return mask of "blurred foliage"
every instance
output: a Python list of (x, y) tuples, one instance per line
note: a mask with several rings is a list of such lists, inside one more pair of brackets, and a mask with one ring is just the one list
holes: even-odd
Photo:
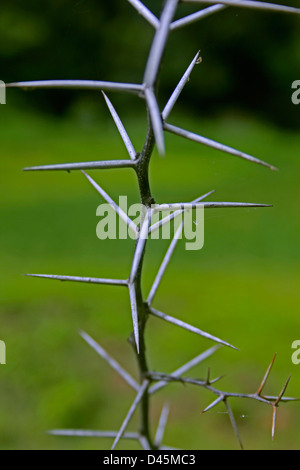
[[(185, 106), (194, 108), (202, 116), (231, 108), (240, 108), (249, 110), (283, 126), (299, 127), (300, 117), (298, 108), (291, 103), (291, 83), (298, 78), (300, 66), (300, 27), (299, 18), (284, 14), (255, 12), (231, 8), (203, 20), (182, 30), (172, 33), (161, 77), (161, 88), (164, 101), (198, 49), (202, 50), (203, 62), (199, 79), (191, 84), (185, 95)], [(10, 0), (0, 4), (0, 49), (1, 79), (7, 82), (21, 80), (44, 79), (93, 79), (140, 82), (154, 31), (137, 13), (126, 0), (33, 0)], [(39, 92), (30, 98), (30, 102), (50, 112), (64, 113), (79, 95), (72, 92)], [(161, 0), (154, 0), (145, 2), (158, 16), (162, 5)], [(196, 10), (196, 7), (184, 6), (179, 7), (178, 18)], [(280, 1), (286, 4), (296, 4), (293, 0)]]

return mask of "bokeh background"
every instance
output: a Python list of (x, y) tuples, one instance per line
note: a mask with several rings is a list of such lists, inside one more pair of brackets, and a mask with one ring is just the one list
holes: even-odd
[[(203, 56), (171, 117), (172, 122), (260, 157), (281, 169), (276, 173), (167, 134), (167, 157), (161, 160), (155, 152), (151, 165), (151, 183), (156, 201), (190, 200), (215, 188), (214, 200), (273, 203), (273, 209), (206, 211), (205, 248), (199, 252), (187, 252), (181, 242), (157, 295), (155, 306), (234, 343), (241, 351), (222, 350), (188, 375), (202, 377), (210, 366), (213, 375), (227, 374), (221, 386), (232, 391), (254, 392), (275, 352), (279, 355), (266, 392), (277, 395), (290, 373), (294, 374), (287, 394), (300, 397), (300, 366), (292, 365), (292, 341), (300, 339), (299, 292), (299, 184), (300, 108), (291, 104), (291, 82), (300, 78), (300, 19), (285, 15), (229, 9), (171, 35), (161, 76), (160, 100), (162, 106), (198, 49)], [(135, 361), (127, 339), (132, 328), (127, 290), (102, 286), (71, 285), (22, 277), (25, 272), (127, 278), (134, 247), (133, 241), (99, 241), (96, 237), (96, 208), (102, 201), (79, 173), (21, 173), (23, 166), (126, 157), (125, 151), (100, 93), (8, 90), (6, 106), (1, 106), (1, 190), (0, 211), (1, 286), (0, 337), (7, 345), (7, 366), (0, 366), (0, 449), (107, 449), (112, 443), (106, 440), (50, 437), (45, 431), (55, 428), (118, 429), (133, 399), (133, 393), (79, 337), (78, 330), (85, 329), (135, 375)], [(125, 0), (64, 0), (24, 1), (10, 0), (0, 6), (0, 51), (1, 79), (5, 81), (75, 78), (140, 82), (154, 32)], [(222, 406), (201, 417), (211, 397), (199, 389), (173, 384), (154, 398), (151, 412), (154, 430), (165, 399), (171, 402), (171, 412), (165, 444), (190, 449), (234, 449), (238, 446)], [(300, 449), (299, 404), (281, 406), (276, 441), (271, 440), (271, 409), (256, 403), (236, 401), (233, 405), (247, 449)], [(151, 369), (169, 372), (211, 346), (209, 342), (151, 318), (147, 336)], [(111, 96), (137, 148), (142, 146), (146, 131), (144, 102), (134, 97), (115, 94)], [(93, 172), (93, 177), (115, 198), (128, 194), (130, 203), (139, 201), (136, 181), (130, 170)], [(167, 241), (150, 241), (146, 259), (145, 294), (150, 287), (167, 246)], [(158, 15), (161, 8), (161, 0), (144, 2)], [(181, 6), (178, 17), (196, 9)], [(122, 442), (119, 448), (132, 448), (133, 443)], [(296, 0), (282, 3), (300, 6)]]

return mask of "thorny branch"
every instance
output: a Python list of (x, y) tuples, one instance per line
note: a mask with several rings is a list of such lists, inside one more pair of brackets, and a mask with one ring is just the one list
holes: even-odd
[[(199, 135), (174, 126), (166, 122), (194, 68), (201, 60), (198, 51), (161, 113), (157, 99), (157, 87), (160, 70), (169, 35), (172, 31), (185, 26), (230, 7), (279, 12), (300, 15), (300, 9), (249, 0), (181, 0), (182, 3), (213, 4), (181, 19), (174, 19), (180, 0), (166, 0), (159, 20), (140, 0), (127, 0), (155, 30), (154, 39), (149, 53), (142, 84), (137, 84), (79, 80), (55, 80), (12, 83), (7, 85), (11, 88), (88, 89), (102, 92), (107, 105), (126, 147), (130, 160), (95, 161), (89, 162), (36, 166), (23, 169), (27, 171), (61, 171), (133, 168), (137, 177), (141, 201), (147, 208), (146, 217), (139, 227), (123, 212), (98, 183), (83, 171), (84, 175), (101, 196), (107, 201), (135, 234), (137, 238), (131, 271), (128, 280), (118, 280), (68, 276), (35, 274), (28, 276), (64, 281), (121, 286), (128, 287), (134, 332), (131, 341), (135, 351), (139, 370), (139, 383), (114, 359), (85, 332), (80, 333), (83, 338), (136, 392), (136, 397), (119, 431), (57, 430), (50, 433), (64, 436), (105, 437), (114, 439), (113, 448), (117, 445), (120, 439), (133, 439), (140, 443), (143, 449), (172, 449), (163, 445), (162, 441), (167, 422), (169, 407), (165, 406), (162, 412), (155, 439), (152, 438), (150, 428), (149, 405), (151, 395), (172, 382), (178, 382), (195, 385), (208, 390), (218, 397), (203, 412), (209, 411), (220, 403), (224, 403), (235, 433), (242, 448), (242, 442), (229, 400), (234, 398), (251, 399), (273, 407), (272, 437), (274, 437), (278, 405), (296, 400), (284, 397), (290, 377), (277, 397), (266, 397), (262, 393), (274, 363), (273, 359), (256, 393), (252, 394), (240, 394), (224, 392), (212, 386), (221, 379), (210, 380), (209, 376), (204, 380), (186, 378), (182, 375), (215, 353), (218, 347), (214, 347), (191, 360), (172, 374), (153, 373), (149, 370), (145, 342), (145, 328), (150, 314), (218, 343), (231, 347), (230, 344), (197, 328), (154, 309), (152, 305), (156, 292), (175, 249), (178, 240), (177, 233), (172, 242), (153, 285), (147, 301), (143, 297), (141, 283), (143, 271), (143, 265), (147, 244), (147, 235), (186, 210), (195, 207), (212, 192), (190, 203), (156, 204), (155, 211), (167, 209), (174, 211), (172, 215), (151, 226), (154, 200), (149, 183), (149, 164), (155, 145), (161, 155), (165, 153), (164, 130), (179, 136), (214, 148), (220, 151), (276, 170), (274, 166), (252, 156)], [(140, 154), (136, 151), (116, 110), (105, 92), (110, 91), (131, 93), (145, 100), (148, 113), (148, 131), (144, 146)], [(200, 204), (206, 208), (249, 207), (269, 207), (265, 204), (232, 203), (222, 202), (205, 202)], [(125, 432), (134, 412), (140, 407), (140, 430), (136, 433)]]

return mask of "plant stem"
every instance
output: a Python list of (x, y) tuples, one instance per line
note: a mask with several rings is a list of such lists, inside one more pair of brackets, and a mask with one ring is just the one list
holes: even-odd
[[(159, 77), (162, 60), (165, 49), (168, 36), (170, 32), (169, 27), (174, 15), (177, 6), (178, 0), (167, 0), (162, 12), (160, 20), (160, 24), (153, 41), (152, 48), (149, 56), (144, 78), (145, 84), (157, 95), (159, 84)], [(147, 108), (148, 118), (148, 128), (147, 135), (143, 149), (139, 157), (136, 168), (141, 202), (148, 210), (155, 201), (151, 193), (149, 178), (149, 166), (151, 158), (156, 142), (152, 119), (148, 102)], [(140, 263), (135, 283), (138, 316), (139, 320), (139, 333), (140, 349), (139, 354), (136, 352), (141, 384), (149, 372), (146, 353), (145, 332), (149, 311), (147, 303), (143, 298), (141, 282), (144, 257), (147, 245), (146, 241)], [(141, 409), (141, 416), (140, 433), (147, 439), (150, 449), (157, 449), (151, 437), (149, 422), (149, 406), (150, 396), (147, 389), (143, 397), (140, 405)]]
[[(140, 378), (141, 384), (149, 372), (146, 350), (145, 333), (148, 316), (148, 308), (143, 297), (142, 290), (142, 277), (143, 263), (146, 250), (147, 242), (146, 242), (135, 282), (136, 297), (139, 322), (140, 351), (138, 355), (136, 348), (135, 348)], [(148, 209), (155, 202), (152, 196), (149, 181), (149, 165), (155, 144), (155, 140), (150, 118), (148, 115), (148, 130), (146, 139), (143, 150), (139, 157), (136, 170), (138, 180), (141, 203)], [(140, 434), (146, 438), (151, 449), (156, 449), (151, 436), (149, 419), (150, 397), (148, 388), (141, 401), (140, 408)], [(133, 339), (131, 343), (135, 344)]]

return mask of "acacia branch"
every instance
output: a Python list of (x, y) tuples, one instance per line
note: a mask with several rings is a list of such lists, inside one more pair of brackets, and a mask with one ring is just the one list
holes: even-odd
[[(149, 371), (146, 352), (145, 331), (148, 318), (151, 315), (225, 346), (236, 349), (228, 343), (178, 319), (172, 317), (154, 309), (150, 306), (176, 246), (183, 224), (177, 231), (155, 280), (147, 301), (144, 300), (142, 288), (143, 262), (146, 251), (148, 234), (153, 232), (185, 211), (197, 208), (235, 208), (272, 207), (266, 204), (225, 202), (200, 202), (210, 193), (190, 203), (154, 204), (149, 182), (149, 165), (155, 144), (162, 155), (165, 151), (164, 130), (221, 151), (276, 170), (273, 166), (250, 155), (165, 122), (175, 105), (195, 66), (199, 61), (199, 52), (194, 58), (178, 84), (161, 114), (158, 102), (158, 79), (165, 50), (170, 32), (230, 7), (236, 7), (299, 14), (299, 9), (248, 0), (180, 0), (184, 3), (203, 4), (213, 5), (178, 20), (174, 20), (179, 0), (166, 0), (159, 20), (140, 0), (127, 0), (155, 29), (154, 37), (149, 53), (144, 73), (143, 84), (138, 84), (85, 80), (55, 80), (8, 83), (7, 88), (40, 89), (78, 89), (102, 91), (106, 102), (128, 152), (130, 160), (115, 160), (57, 164), (28, 167), (24, 171), (67, 171), (93, 169), (112, 169), (131, 168), (135, 170), (139, 185), (140, 199), (147, 209), (146, 218), (139, 229), (112, 199), (90, 176), (83, 172), (93, 186), (135, 233), (137, 238), (129, 280), (120, 280), (39, 274), (30, 274), (29, 276), (54, 280), (128, 287), (131, 307), (133, 326), (133, 334), (129, 341), (134, 345), (139, 373), (139, 383), (93, 339), (85, 333), (81, 332), (83, 339), (138, 393), (118, 432), (112, 431), (57, 430), (49, 431), (52, 435), (114, 438), (113, 450), (122, 438), (137, 440), (144, 449), (172, 449), (161, 444), (167, 420), (168, 408), (164, 407), (154, 442), (151, 437), (149, 419), (149, 399), (152, 394), (173, 382), (195, 385), (206, 389), (218, 397), (203, 412), (209, 411), (220, 403), (224, 402), (234, 430), (242, 446), (237, 424), (227, 399), (237, 398), (250, 399), (273, 407), (272, 438), (275, 433), (277, 410), (281, 403), (295, 401), (298, 399), (284, 397), (290, 378), (289, 378), (278, 396), (263, 396), (262, 393), (270, 374), (275, 358), (271, 363), (256, 393), (244, 394), (225, 392), (212, 386), (222, 378), (210, 380), (210, 372), (205, 380), (181, 377), (188, 371), (205, 360), (218, 350), (219, 346), (213, 347), (189, 361), (170, 375)], [(118, 114), (104, 91), (114, 91), (132, 93), (145, 99), (149, 118), (147, 135), (142, 152), (137, 153)], [(140, 410), (140, 431), (136, 433), (126, 432), (127, 427), (138, 406)], [(152, 214), (167, 210), (175, 212), (150, 227)]]

